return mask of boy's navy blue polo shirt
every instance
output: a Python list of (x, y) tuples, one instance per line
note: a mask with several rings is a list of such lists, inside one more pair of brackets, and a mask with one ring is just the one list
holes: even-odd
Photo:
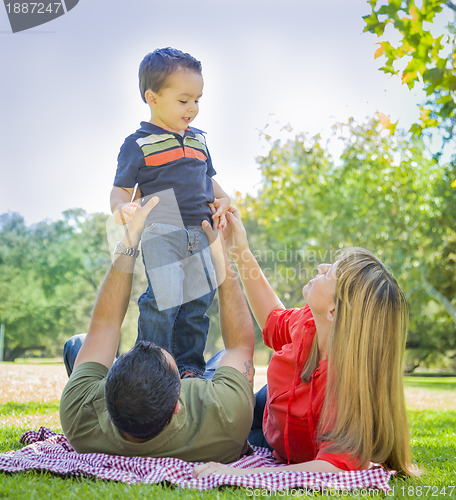
[[(206, 144), (204, 132), (192, 127), (187, 128), (183, 137), (179, 134), (168, 131), (149, 122), (141, 122), (140, 127), (135, 133), (126, 138), (120, 150), (114, 186), (133, 189), (137, 182), (143, 197), (173, 188), (184, 226), (200, 226), (203, 220), (211, 221), (211, 211), (208, 204), (214, 202), (214, 194), (211, 177), (216, 174)], [(163, 197), (148, 218), (148, 222), (158, 222), (177, 225), (175, 205)]]

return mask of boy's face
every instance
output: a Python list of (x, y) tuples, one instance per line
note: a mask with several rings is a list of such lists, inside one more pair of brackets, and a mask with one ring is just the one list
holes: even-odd
[(202, 95), (203, 87), (203, 79), (201, 75), (195, 72), (187, 70), (177, 70), (169, 76), (166, 82), (166, 86), (157, 93), (148, 90), (145, 94), (146, 100), (151, 108), (151, 123), (170, 131), (178, 133), (182, 135), (186, 129), (198, 114), (199, 108), (199, 100)]

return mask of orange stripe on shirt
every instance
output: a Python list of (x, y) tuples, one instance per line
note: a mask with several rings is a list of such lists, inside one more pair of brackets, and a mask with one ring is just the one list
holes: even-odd
[(153, 154), (145, 157), (145, 162), (147, 166), (157, 166), (172, 162), (185, 156), (182, 148), (177, 148), (171, 150)]
[(180, 148), (173, 149), (171, 150), (153, 154), (145, 157), (146, 166), (157, 166), (172, 162), (181, 158), (186, 157), (194, 158), (203, 161), (207, 161), (207, 156), (201, 152), (193, 148), (188, 147), (184, 147), (184, 150)]
[(198, 159), (202, 161), (206, 161), (207, 160), (207, 156), (205, 154), (198, 150), (190, 147), (184, 146), (185, 152), (185, 156)]

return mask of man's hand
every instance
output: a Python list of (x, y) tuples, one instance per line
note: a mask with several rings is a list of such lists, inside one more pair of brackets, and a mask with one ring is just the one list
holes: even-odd
[(226, 277), (226, 268), (228, 256), (227, 255), (223, 236), (220, 231), (213, 229), (209, 222), (205, 220), (202, 223), (202, 227), (206, 235), (207, 235), (210, 246), (212, 261), (215, 270), (217, 287), (222, 284)]
[(136, 209), (140, 207), (138, 200), (141, 198), (141, 192), (139, 188), (129, 188), (113, 186), (110, 196), (110, 200), (111, 210), (114, 216), (115, 223), (122, 226), (128, 224), (131, 220)]
[(157, 196), (152, 197), (142, 206), (136, 203), (132, 203), (132, 205), (137, 205), (134, 209), (133, 215), (127, 227), (126, 225), (125, 235), (122, 241), (125, 246), (136, 248), (139, 244), (142, 232), (143, 232), (145, 223), (149, 214), (154, 207), (158, 204), (159, 200)]
[(142, 206), (137, 202), (129, 202), (127, 203), (123, 203), (119, 205), (116, 209), (113, 214), (115, 222), (119, 225), (126, 225), (130, 223), (137, 209)]
[[(80, 364), (91, 361), (102, 364), (109, 369), (112, 364), (118, 348), (121, 327), (127, 310), (130, 298), (132, 281), (132, 269), (134, 268), (135, 258), (130, 256), (119, 254), (113, 264), (108, 271), (97, 297), (87, 335), (75, 361), (74, 369)], [(159, 201), (158, 197), (152, 197), (144, 206), (137, 208), (123, 238), (122, 242), (125, 246), (134, 247), (138, 245), (148, 214)]]
[(134, 210), (133, 216), (128, 226), (127, 233), (129, 233), (131, 238), (138, 238), (137, 244), (139, 243), (139, 239), (144, 228), (145, 223), (149, 214), (154, 207), (158, 204), (159, 200), (158, 196), (153, 196), (142, 206), (133, 201), (132, 205), (139, 205)]

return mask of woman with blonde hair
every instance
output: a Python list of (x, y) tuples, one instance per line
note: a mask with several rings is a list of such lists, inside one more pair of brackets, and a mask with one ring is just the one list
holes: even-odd
[[(274, 350), (268, 367), (267, 384), (257, 395), (256, 418), (260, 425), (253, 424), (249, 440), (251, 444), (270, 447), (275, 457), (285, 463), (273, 471), (336, 472), (368, 468), (372, 462), (405, 475), (413, 475), (402, 375), (402, 366), (408, 323), (408, 306), (402, 290), (385, 266), (370, 252), (359, 247), (341, 251), (335, 263), (318, 265), (318, 274), (303, 287), (305, 307), (286, 310), (266, 279), (249, 248), (245, 230), (237, 211), (231, 208), (228, 214), (231, 230), (227, 239), (227, 247), (238, 268), (251, 309), (263, 333), (264, 343)], [(271, 472), (270, 468), (239, 469), (211, 462), (194, 467), (194, 476), (203, 477), (214, 473), (244, 475), (260, 472)]]

